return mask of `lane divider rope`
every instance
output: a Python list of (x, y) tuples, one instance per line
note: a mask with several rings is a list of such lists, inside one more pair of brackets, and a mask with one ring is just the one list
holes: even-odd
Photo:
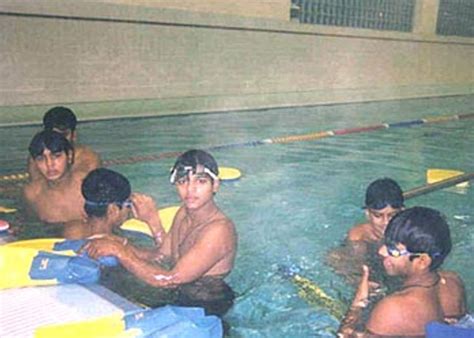
[[(474, 118), (474, 113), (469, 113), (446, 116), (436, 116), (419, 119), (403, 121), (392, 123), (384, 123), (373, 125), (316, 132), (307, 134), (284, 136), (240, 143), (227, 144), (208, 147), (207, 150), (212, 151), (216, 151), (234, 148), (259, 146), (269, 144), (281, 144), (294, 142), (309, 141), (328, 137), (345, 135), (349, 134), (375, 131), (383, 129), (408, 127), (425, 124), (439, 123)], [(155, 155), (136, 156), (124, 158), (110, 159), (103, 161), (103, 166), (119, 165), (124, 164), (131, 164), (140, 162), (155, 161), (168, 158), (175, 158), (182, 153), (176, 151), (174, 152), (166, 152)], [(0, 183), (5, 182), (14, 182), (27, 180), (29, 176), (27, 173), (13, 174), (0, 176)]]

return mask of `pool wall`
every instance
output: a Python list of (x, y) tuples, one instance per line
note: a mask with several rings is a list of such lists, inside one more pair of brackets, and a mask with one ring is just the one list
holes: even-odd
[(474, 93), (474, 38), (436, 36), (434, 30), (437, 7), (424, 0), (418, 2), (414, 33), (408, 33), (300, 24), (283, 19), (279, 13), (274, 19), (217, 13), (208, 13), (166, 8), (153, 8), (109, 2), (105, 3), (86, 1), (3, 0), (0, 4), (1, 55), (0, 62), (0, 125), (39, 123), (44, 112), (50, 105), (63, 104), (71, 106), (82, 120), (112, 117), (160, 115), (312, 105), (470, 94)]

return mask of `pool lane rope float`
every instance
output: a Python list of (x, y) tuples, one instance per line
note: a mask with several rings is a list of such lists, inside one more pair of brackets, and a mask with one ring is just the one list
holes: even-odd
[[(403, 121), (392, 123), (384, 123), (373, 125), (359, 127), (338, 129), (326, 131), (320, 131), (306, 134), (285, 136), (265, 139), (240, 143), (233, 143), (208, 147), (207, 150), (212, 151), (222, 150), (232, 148), (260, 146), (258, 145), (279, 144), (315, 140), (330, 137), (358, 133), (368, 132), (391, 128), (409, 127), (418, 125), (440, 123), (474, 118), (474, 113), (469, 113), (465, 114), (459, 114), (447, 116), (436, 116), (419, 119)], [(104, 160), (103, 166), (126, 164), (131, 164), (140, 162), (153, 161), (170, 158), (175, 158), (183, 153), (179, 152), (164, 152), (156, 155), (133, 156), (133, 157)], [(0, 176), (0, 183), (5, 182), (11, 182), (22, 181), (28, 179), (28, 173), (20, 173)]]
[[(425, 185), (411, 189), (403, 193), (404, 198), (408, 199), (423, 195), (437, 190), (464, 183), (464, 187), (469, 180), (474, 180), (474, 172), (470, 173), (452, 175), (442, 180), (433, 180), (433, 178), (429, 181), (434, 183), (429, 183)], [(429, 176), (429, 170), (426, 175)], [(457, 173), (462, 173), (461, 171)]]
[(312, 306), (324, 309), (331, 315), (337, 319), (342, 320), (347, 309), (347, 306), (342, 301), (335, 299), (330, 296), (315, 282), (301, 275), (301, 269), (295, 265), (278, 265), (278, 273), (284, 278), (292, 282), (296, 287), (298, 296)]

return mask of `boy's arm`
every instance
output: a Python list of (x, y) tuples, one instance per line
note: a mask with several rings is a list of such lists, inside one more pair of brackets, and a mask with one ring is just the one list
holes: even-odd
[(123, 266), (137, 277), (149, 284), (156, 287), (174, 287), (178, 285), (191, 282), (201, 277), (208, 271), (232, 249), (233, 234), (229, 232), (229, 227), (224, 224), (216, 224), (205, 231), (205, 232), (191, 249), (179, 260), (174, 268), (170, 271), (164, 269), (158, 266), (149, 260), (144, 260), (142, 255), (137, 248), (127, 244), (126, 242), (120, 243), (116, 241), (108, 239), (100, 239), (92, 240), (84, 246), (84, 250), (88, 252), (91, 257), (96, 259), (103, 256), (112, 255), (117, 257)]

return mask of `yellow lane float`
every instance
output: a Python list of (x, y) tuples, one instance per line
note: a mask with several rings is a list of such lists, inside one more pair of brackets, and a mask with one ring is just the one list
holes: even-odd
[[(427, 184), (431, 184), (435, 183), (459, 176), (464, 174), (464, 172), (456, 170), (436, 169), (428, 169), (426, 173)], [(457, 184), (456, 187), (464, 188), (469, 186), (469, 181), (468, 181)]]

